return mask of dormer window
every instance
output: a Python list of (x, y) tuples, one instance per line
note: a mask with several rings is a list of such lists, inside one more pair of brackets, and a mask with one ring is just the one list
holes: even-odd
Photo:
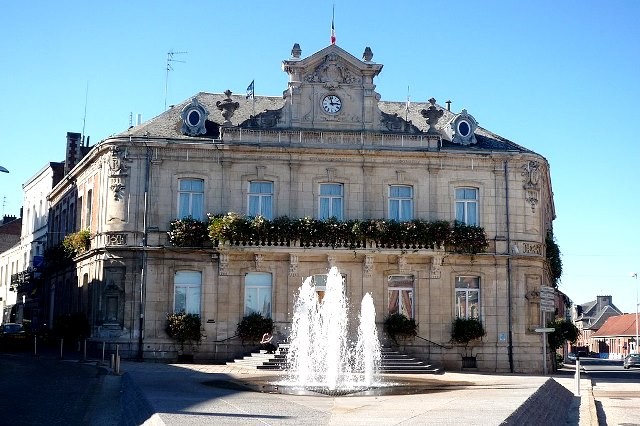
[(205, 123), (208, 116), (208, 111), (199, 102), (197, 98), (193, 98), (191, 103), (187, 105), (183, 108), (181, 116), (183, 122), (181, 130), (184, 135), (195, 136), (206, 134), (206, 128)]
[(477, 127), (477, 121), (463, 109), (460, 114), (455, 117), (450, 123), (450, 129), (447, 130), (447, 134), (451, 137), (453, 143), (464, 145), (471, 145), (477, 143), (474, 133)]

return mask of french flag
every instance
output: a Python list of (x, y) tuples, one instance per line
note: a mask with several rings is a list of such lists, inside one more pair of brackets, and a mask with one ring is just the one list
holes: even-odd
[(332, 15), (331, 34), (330, 38), (332, 46), (334, 43), (335, 45), (336, 40), (334, 24), (334, 7)]

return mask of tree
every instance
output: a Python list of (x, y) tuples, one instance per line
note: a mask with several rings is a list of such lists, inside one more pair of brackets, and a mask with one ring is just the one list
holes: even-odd
[(555, 319), (557, 320), (547, 322), (547, 327), (556, 329), (553, 333), (548, 333), (548, 342), (549, 346), (554, 352), (565, 344), (565, 342), (575, 343), (578, 339), (579, 331), (577, 327), (570, 321), (563, 319)]

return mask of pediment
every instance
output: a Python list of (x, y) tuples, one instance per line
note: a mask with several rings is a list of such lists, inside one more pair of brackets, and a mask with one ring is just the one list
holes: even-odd
[(283, 61), (283, 69), (290, 74), (296, 74), (300, 81), (306, 83), (320, 83), (326, 86), (330, 87), (334, 85), (362, 85), (364, 80), (370, 82), (372, 78), (379, 74), (383, 66), (370, 61), (362, 61), (336, 45), (330, 45), (306, 58), (302, 59), (287, 60)]

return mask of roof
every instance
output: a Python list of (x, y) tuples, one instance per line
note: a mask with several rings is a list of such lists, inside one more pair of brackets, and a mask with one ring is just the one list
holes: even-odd
[(629, 336), (635, 336), (636, 332), (636, 314), (624, 314), (622, 315), (612, 316), (607, 319), (599, 330), (592, 334), (591, 337), (606, 337)]
[[(217, 102), (221, 102), (228, 98), (224, 93), (199, 92), (193, 96), (174, 106), (152, 119), (137, 126), (132, 127), (116, 136), (125, 137), (145, 137), (192, 140), (211, 139), (211, 136), (198, 136), (194, 137), (186, 135), (181, 132), (182, 120), (182, 110), (195, 98), (208, 112), (207, 122), (214, 123), (218, 126), (222, 126), (224, 119), (217, 106)], [(533, 152), (509, 140), (478, 126), (475, 132), (477, 143), (473, 145), (462, 145), (451, 143), (444, 134), (444, 129), (457, 114), (436, 105), (443, 112), (443, 116), (438, 122), (437, 127), (443, 137), (442, 149), (451, 150), (478, 151), (511, 151), (533, 153)], [(282, 97), (256, 96), (252, 99), (247, 99), (245, 95), (232, 95), (229, 99), (240, 104), (230, 119), (232, 126), (249, 127), (249, 119), (283, 108), (285, 101)], [(417, 132), (426, 134), (429, 127), (421, 113), (422, 109), (427, 109), (432, 104), (426, 103), (411, 103), (408, 111), (406, 111), (406, 102), (379, 101), (379, 107), (380, 111), (407, 122), (409, 126), (414, 126)], [(278, 130), (271, 127), (269, 130)]]
[[(374, 90), (373, 79), (382, 71), (383, 65), (372, 61), (372, 52), (367, 47), (361, 60), (336, 45), (330, 45), (304, 58), (300, 58), (300, 46), (295, 43), (290, 59), (283, 61), (282, 68), (289, 76), (288, 88), (279, 96), (252, 96), (248, 98), (244, 93), (234, 94), (228, 90), (223, 93), (199, 92), (148, 121), (137, 126), (133, 126), (114, 137), (139, 137), (199, 143), (214, 140), (225, 140), (223, 128), (247, 129), (259, 133), (306, 132), (311, 131), (361, 134), (405, 136), (419, 137), (421, 148), (423, 139), (432, 140), (439, 150), (488, 153), (497, 151), (536, 154), (532, 151), (477, 125), (477, 120), (463, 109), (459, 114), (439, 105), (432, 98), (427, 102), (390, 101), (382, 100)], [(325, 116), (317, 121), (313, 108), (305, 113), (308, 106), (306, 99), (301, 103), (297, 97), (313, 85), (329, 91), (342, 87), (344, 91), (368, 97), (366, 102), (362, 100), (362, 113), (346, 113), (328, 120)], [(184, 120), (195, 109), (198, 117), (204, 116), (204, 121), (190, 124)], [(461, 121), (474, 132), (461, 136), (460, 129), (455, 130)], [(383, 149), (397, 149), (387, 144)], [(427, 120), (435, 123), (432, 129)]]

